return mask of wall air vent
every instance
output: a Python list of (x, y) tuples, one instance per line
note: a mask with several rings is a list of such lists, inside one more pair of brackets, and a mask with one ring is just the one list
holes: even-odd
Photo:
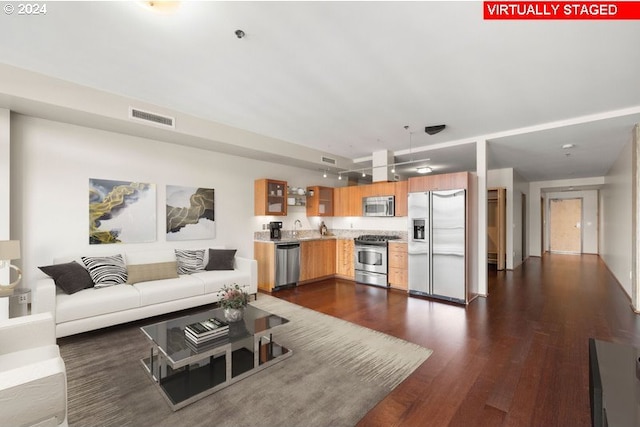
[(132, 119), (141, 121), (163, 127), (175, 128), (175, 119), (172, 117), (165, 116), (131, 107), (129, 109), (129, 118)]
[(331, 157), (322, 156), (321, 159), (322, 163), (328, 164), (334, 166), (335, 166), (337, 162), (336, 159), (330, 158)]

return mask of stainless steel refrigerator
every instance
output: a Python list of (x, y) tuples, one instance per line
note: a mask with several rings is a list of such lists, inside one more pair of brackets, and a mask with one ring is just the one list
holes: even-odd
[(413, 193), (408, 194), (408, 265), (409, 293), (430, 296), (466, 304), (466, 189)]

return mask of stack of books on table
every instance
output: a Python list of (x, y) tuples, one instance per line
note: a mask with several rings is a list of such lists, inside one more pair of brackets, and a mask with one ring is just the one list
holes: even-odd
[(215, 318), (211, 318), (206, 320), (190, 324), (185, 327), (185, 335), (188, 344), (192, 344), (197, 347), (203, 346), (207, 344), (211, 344), (215, 341), (224, 339), (228, 336), (229, 328), (228, 324), (225, 322)]

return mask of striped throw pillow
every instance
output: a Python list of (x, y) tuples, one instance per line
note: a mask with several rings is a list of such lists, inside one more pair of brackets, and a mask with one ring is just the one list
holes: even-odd
[(120, 254), (112, 256), (94, 257), (83, 257), (81, 258), (87, 269), (92, 279), (95, 284), (94, 288), (99, 288), (126, 283), (127, 279), (127, 273), (126, 266), (122, 257)]
[(175, 252), (178, 265), (178, 274), (191, 274), (201, 272), (205, 270), (204, 260), (205, 250), (183, 250), (175, 249)]

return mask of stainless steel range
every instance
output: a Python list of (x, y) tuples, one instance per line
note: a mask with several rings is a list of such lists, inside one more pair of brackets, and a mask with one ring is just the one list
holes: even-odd
[(355, 279), (356, 282), (384, 287), (388, 287), (388, 281), (387, 277), (388, 269), (388, 241), (391, 240), (399, 239), (399, 236), (376, 235), (362, 235), (354, 239), (355, 248), (354, 255)]

